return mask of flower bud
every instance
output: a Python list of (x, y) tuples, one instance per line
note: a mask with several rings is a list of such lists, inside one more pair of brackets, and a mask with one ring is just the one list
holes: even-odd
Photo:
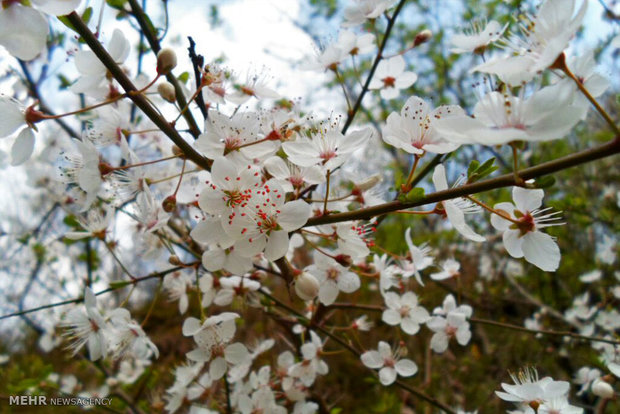
[(351, 256), (344, 254), (338, 254), (334, 259), (341, 265), (345, 267), (351, 266), (351, 265), (353, 262)]
[(614, 395), (614, 391), (611, 385), (603, 380), (597, 377), (593, 382), (591, 387), (593, 394), (601, 398), (606, 399), (611, 399)]
[(162, 75), (166, 74), (176, 67), (177, 63), (177, 59), (176, 54), (173, 49), (167, 48), (162, 48), (157, 55), (157, 70), (158, 74)]
[(318, 294), (320, 286), (318, 281), (315, 276), (307, 272), (302, 272), (297, 278), (295, 282), (295, 292), (301, 299), (306, 301), (314, 299)]
[(160, 96), (161, 97), (165, 100), (173, 104), (176, 100), (175, 88), (172, 84), (166, 81), (164, 81), (158, 85), (157, 90)]
[(414, 44), (413, 47), (416, 47), (430, 40), (433, 35), (433, 34), (430, 30), (426, 29), (417, 34), (414, 40)]
[(165, 212), (169, 213), (175, 210), (176, 208), (176, 197), (173, 195), (169, 195), (171, 196), (166, 197), (162, 203), (162, 208)]
[(171, 255), (168, 260), (169, 263), (176, 266), (181, 265), (182, 263), (177, 255)]

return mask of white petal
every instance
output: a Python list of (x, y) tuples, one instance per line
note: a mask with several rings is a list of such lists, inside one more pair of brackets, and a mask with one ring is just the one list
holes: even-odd
[(395, 310), (391, 309), (387, 309), (383, 312), (382, 317), (382, 321), (388, 324), (393, 326), (398, 325), (401, 323), (401, 317), (400, 313)]
[(370, 368), (375, 369), (379, 368), (383, 366), (383, 360), (378, 351), (367, 351), (361, 355), (361, 360), (366, 367)]
[(542, 201), (544, 196), (544, 191), (541, 189), (527, 189), (517, 186), (513, 187), (512, 195), (517, 209), (523, 213), (530, 212), (538, 208), (542, 205)]
[(15, 166), (23, 163), (29, 159), (34, 149), (35, 139), (34, 134), (30, 128), (24, 128), (18, 135), (12, 146), (11, 153), (12, 158), (11, 165)]
[(535, 265), (545, 271), (554, 271), (558, 268), (561, 257), (560, 249), (552, 237), (545, 233), (534, 231), (535, 232), (530, 232), (523, 237), (523, 242), (522, 247), (524, 256), (527, 261)]
[(44, 50), (49, 29), (47, 21), (41, 13), (30, 7), (24, 7), (19, 4), (12, 3), (9, 7), (5, 9), (0, 8), (0, 45), (4, 46), (11, 55), (26, 61), (32, 60)]
[(182, 332), (184, 336), (192, 336), (201, 330), (201, 324), (199, 319), (192, 317), (190, 317), (185, 320), (182, 328)]
[(226, 361), (232, 364), (236, 365), (248, 359), (250, 356), (249, 352), (245, 345), (239, 343), (235, 343), (230, 345), (226, 348), (224, 352)]
[(485, 237), (481, 236), (468, 226), (464, 219), (464, 215), (463, 211), (459, 209), (456, 205), (449, 201), (445, 201), (443, 204), (448, 218), (457, 231), (465, 237), (470, 240), (478, 242), (482, 242), (486, 240)]
[(20, 127), (26, 124), (24, 115), (21, 110), (18, 102), (4, 96), (0, 95), (0, 114), (3, 114), (0, 117), (0, 138), (2, 138), (10, 135)]
[(277, 220), (278, 224), (286, 231), (290, 231), (298, 229), (306, 223), (311, 213), (311, 208), (309, 204), (302, 200), (295, 200), (287, 203), (282, 206), (278, 215)]
[(67, 15), (78, 8), (82, 0), (30, 0), (36, 8), (47, 14), (57, 16)]
[(396, 379), (397, 375), (397, 373), (395, 369), (390, 367), (383, 367), (379, 372), (379, 374), (380, 382), (385, 386), (392, 384)]
[(221, 357), (217, 357), (217, 358), (213, 360), (210, 364), (209, 369), (209, 375), (214, 381), (218, 380), (223, 377), (227, 369), (227, 365), (225, 359)]
[(417, 373), (418, 369), (417, 365), (412, 361), (408, 359), (402, 359), (395, 364), (396, 371), (400, 376), (405, 377), (413, 376)]
[(288, 250), (289, 239), (288, 236), (288, 232), (283, 230), (278, 231), (272, 231), (268, 238), (264, 253), (267, 259), (273, 261), (278, 259), (284, 256)]
[(445, 168), (442, 164), (438, 164), (435, 168), (432, 178), (433, 183), (435, 187), (436, 191), (443, 191), (448, 189), (448, 186), (446, 177)]
[(523, 252), (522, 247), (523, 243), (523, 239), (519, 230), (515, 230), (509, 229), (504, 232), (503, 236), (503, 240), (504, 246), (508, 252), (512, 257), (519, 258), (523, 257)]

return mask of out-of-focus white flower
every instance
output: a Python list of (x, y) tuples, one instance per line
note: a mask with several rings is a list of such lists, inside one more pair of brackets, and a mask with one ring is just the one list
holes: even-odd
[(467, 344), (471, 338), (470, 324), (467, 320), (471, 316), (473, 311), (471, 307), (467, 305), (456, 306), (456, 301), (452, 295), (448, 295), (444, 300), (442, 308), (433, 309), (433, 316), (428, 320), (427, 325), (434, 333), (431, 339), (431, 349), (438, 353), (443, 353), (448, 347), (450, 338), (455, 337), (458, 343), (463, 346)]
[(522, 24), (524, 37), (513, 35), (506, 43), (508, 54), (488, 61), (475, 67), (471, 71), (479, 71), (498, 75), (504, 82), (514, 85), (531, 80), (536, 74), (552, 65), (558, 57), (564, 50), (581, 25), (587, 8), (588, 1), (581, 2), (580, 8), (576, 10), (576, 0), (547, 0), (541, 6), (536, 16), (530, 18)]
[(493, 20), (485, 24), (484, 22), (476, 21), (472, 22), (470, 30), (466, 30), (462, 33), (452, 36), (451, 41), (453, 47), (451, 50), (452, 53), (467, 53), (472, 52), (477, 53), (484, 50), (489, 44), (498, 41), (509, 24), (507, 24), (502, 27), (501, 24)]
[(402, 55), (398, 55), (381, 61), (378, 65), (372, 80), (369, 85), (369, 89), (374, 90), (380, 90), (380, 94), (383, 99), (393, 99), (398, 97), (401, 89), (408, 88), (416, 82), (418, 76), (413, 72), (405, 71), (406, 63)]
[(70, 346), (75, 355), (86, 343), (89, 353), (90, 359), (94, 361), (107, 356), (108, 348), (108, 326), (103, 315), (98, 308), (97, 303), (97, 299), (90, 288), (86, 288), (84, 294), (84, 308), (79, 307), (72, 310), (66, 315), (65, 320), (59, 325), (68, 328), (67, 335), (74, 341)]
[(411, 360), (400, 357), (400, 349), (394, 354), (388, 343), (380, 341), (378, 345), (378, 350), (367, 351), (361, 355), (361, 361), (366, 367), (379, 370), (379, 378), (381, 383), (385, 386), (392, 384), (396, 379), (399, 374), (402, 377), (410, 377), (417, 373), (418, 369), (417, 365)]
[(344, 12), (344, 21), (342, 24), (343, 27), (349, 27), (358, 25), (363, 23), (369, 19), (374, 19), (380, 16), (396, 2), (396, 0), (353, 0), (353, 4), (349, 5)]
[(383, 322), (393, 326), (399, 325), (404, 332), (410, 335), (416, 334), (420, 330), (420, 325), (426, 323), (429, 319), (430, 315), (426, 309), (418, 304), (418, 299), (416, 294), (412, 292), (407, 292), (400, 296), (394, 292), (387, 292), (384, 296), (385, 303), (387, 308), (382, 315)]

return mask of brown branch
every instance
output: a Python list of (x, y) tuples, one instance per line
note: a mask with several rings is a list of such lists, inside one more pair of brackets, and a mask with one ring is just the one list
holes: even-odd
[(157, 111), (149, 102), (144, 95), (135, 92), (138, 90), (132, 82), (105, 49), (77, 13), (73, 12), (66, 16), (68, 20), (94, 53), (123, 88), (130, 98), (160, 130), (164, 133), (182, 150), (186, 157), (201, 167), (206, 170), (210, 170), (211, 162), (196, 151), (178, 132), (167, 120), (160, 115)]
[[(156, 54), (161, 50), (161, 46), (158, 37), (153, 31), (152, 23), (150, 25), (150, 20), (140, 5), (136, 0), (128, 0), (132, 11), (132, 14), (136, 19), (152, 50)], [(167, 81), (171, 83), (175, 89), (175, 97), (180, 108), (184, 108), (187, 106), (187, 102), (180, 84), (176, 77), (170, 71), (166, 76)], [(188, 124), (190, 132), (196, 139), (201, 134), (195, 119), (190, 111), (184, 111), (183, 116)]]
[(391, 33), (398, 15), (404, 6), (407, 0), (401, 0), (395, 9), (395, 10), (388, 22), (385, 33), (376, 55), (375, 59), (360, 93), (353, 107), (349, 113), (341, 132), (345, 134), (352, 123), (357, 113), (360, 109), (363, 99), (368, 90), (373, 77), (378, 66), (383, 57), (383, 52)]
[[(140, 282), (156, 278), (161, 278), (168, 274), (186, 268), (183, 266), (179, 266), (159, 272), (140, 277), (135, 278), (122, 284), (115, 285), (94, 294), (97, 296), (114, 291), (129, 285), (134, 285)], [(0, 316), (0, 320), (7, 319), (12, 317), (24, 315), (42, 310), (70, 304), (79, 303), (83, 302), (84, 298), (82, 295), (81, 297), (45, 305), (13, 313)]]
[[(310, 218), (304, 227), (355, 220), (366, 220), (396, 211), (430, 204), (500, 188), (516, 185), (514, 174), (511, 173), (494, 178), (485, 180), (462, 186), (432, 193), (418, 200), (410, 202), (393, 201), (371, 207), (348, 212), (331, 214)], [(620, 135), (609, 142), (594, 148), (584, 150), (574, 154), (519, 171), (520, 178), (526, 180), (532, 179), (620, 153)]]
[(473, 323), (476, 323), (499, 327), (533, 334), (539, 334), (552, 336), (569, 337), (576, 339), (582, 339), (588, 341), (610, 343), (608, 344), (619, 345), (620, 341), (607, 338), (582, 335), (568, 331), (559, 331), (543, 330), (531, 329), (516, 325), (472, 317), (468, 320)]

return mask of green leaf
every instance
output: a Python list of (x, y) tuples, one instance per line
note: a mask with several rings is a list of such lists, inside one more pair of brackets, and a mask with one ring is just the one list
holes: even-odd
[(106, 0), (106, 2), (109, 6), (113, 8), (122, 9), (127, 0)]
[(72, 23), (70, 23), (67, 16), (57, 16), (58, 20), (64, 24), (67, 27), (73, 31), (75, 31), (75, 28)]
[(489, 175), (493, 172), (499, 168), (493, 165), (495, 161), (495, 157), (492, 157), (480, 165), (477, 165), (478, 161), (475, 160), (471, 162), (468, 171), (468, 183), (472, 183), (481, 179)]
[(112, 281), (111, 283), (110, 281), (109, 287), (113, 289), (118, 289), (129, 285), (133, 283), (130, 281)]
[(468, 178), (472, 176), (475, 171), (477, 170), (480, 165), (480, 163), (476, 160), (472, 160), (468, 168), (467, 174)]
[(554, 176), (546, 175), (548, 176), (539, 177), (535, 180), (533, 185), (537, 188), (546, 188), (550, 187), (554, 185), (556, 180)]
[(186, 71), (182, 73), (176, 78), (180, 81), (185, 84), (189, 79), (189, 73)]
[(420, 187), (416, 187), (409, 191), (405, 196), (405, 200), (408, 202), (415, 202), (420, 200), (424, 198), (425, 194), (425, 192), (424, 188)]
[(89, 23), (93, 13), (93, 9), (92, 7), (88, 7), (84, 12), (81, 17), (85, 24), (87, 24)]

